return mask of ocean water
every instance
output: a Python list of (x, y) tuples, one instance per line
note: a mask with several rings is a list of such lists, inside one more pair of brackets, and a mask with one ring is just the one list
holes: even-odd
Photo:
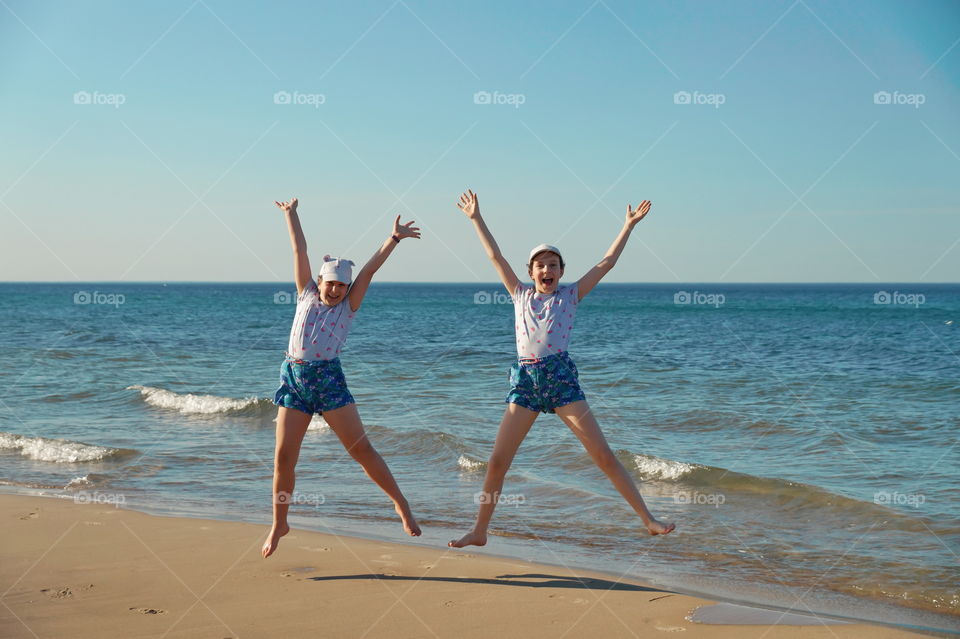
[[(562, 422), (552, 414), (540, 417), (515, 458), (485, 551), (645, 578), (657, 584), (730, 600), (955, 632), (960, 631), (960, 285), (608, 285), (600, 285), (581, 305), (570, 348), (589, 402), (612, 446), (656, 515), (679, 525), (674, 535), (652, 539)], [(294, 310), (292, 284), (0, 283), (0, 490), (51, 495), (153, 512), (269, 523), (275, 407), (271, 404)], [(469, 528), (508, 388), (507, 372), (513, 357), (512, 306), (497, 284), (373, 284), (358, 314), (342, 362), (371, 440), (390, 465), (426, 531), (419, 543), (441, 545)], [(303, 442), (291, 522), (296, 526), (405, 541), (389, 504), (318, 417)]]

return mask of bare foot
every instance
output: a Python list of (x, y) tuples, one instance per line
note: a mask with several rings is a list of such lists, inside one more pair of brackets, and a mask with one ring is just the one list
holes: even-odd
[(408, 505), (401, 506), (395, 503), (395, 510), (402, 520), (404, 531), (411, 536), (421, 536), (421, 530), (413, 514)]
[(674, 531), (676, 527), (674, 523), (663, 523), (654, 519), (647, 525), (648, 532), (653, 536), (658, 535), (664, 535)]
[(285, 523), (278, 527), (275, 525), (271, 530), (262, 548), (262, 556), (265, 558), (269, 557), (278, 547), (280, 538), (288, 533), (290, 529), (288, 525)]
[(448, 542), (448, 547), (461, 548), (469, 545), (484, 546), (487, 540), (485, 533), (479, 533), (472, 531), (463, 536), (459, 539)]

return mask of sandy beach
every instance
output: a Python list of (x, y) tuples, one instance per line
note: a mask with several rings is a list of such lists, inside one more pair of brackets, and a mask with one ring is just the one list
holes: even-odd
[(453, 551), (294, 530), (283, 541), (277, 554), (266, 561), (258, 555), (267, 527), (244, 523), (155, 516), (99, 504), (77, 504), (69, 500), (0, 494), (0, 533), (6, 541), (0, 552), (0, 634), (4, 637), (231, 637), (312, 636), (347, 637), (631, 637), (681, 633), (693, 637), (905, 637), (921, 635), (870, 625), (769, 625), (769, 612), (753, 625), (720, 625), (696, 623), (686, 619), (695, 609), (715, 602), (653, 588), (632, 580), (485, 555), (483, 551)]

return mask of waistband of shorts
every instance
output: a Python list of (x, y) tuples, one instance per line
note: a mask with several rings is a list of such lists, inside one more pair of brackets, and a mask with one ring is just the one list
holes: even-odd
[(562, 351), (542, 357), (518, 357), (517, 363), (521, 365), (533, 365), (542, 364), (555, 359), (566, 359), (570, 357), (567, 351)]
[(288, 353), (285, 353), (285, 362), (302, 365), (309, 365), (314, 366), (340, 364), (340, 358), (338, 357), (328, 360), (303, 360), (292, 356)]

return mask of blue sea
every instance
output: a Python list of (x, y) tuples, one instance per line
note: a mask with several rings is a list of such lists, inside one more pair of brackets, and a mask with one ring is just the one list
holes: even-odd
[[(636, 577), (661, 586), (723, 599), (922, 628), (960, 632), (960, 285), (906, 284), (645, 284), (600, 285), (580, 306), (570, 348), (588, 399), (613, 449), (634, 477), (655, 516), (678, 523), (676, 533), (652, 539), (562, 422), (553, 415), (541, 415), (517, 455), (492, 525), (486, 552)], [(276, 409), (271, 403), (294, 311), (292, 284), (172, 283), (0, 283), (0, 490), (116, 505), (154, 513), (261, 522), (268, 531)], [(372, 284), (341, 360), (371, 440), (387, 461), (426, 531), (416, 543), (440, 547), (472, 525), (485, 467), (503, 410), (513, 352), (513, 308), (496, 284)], [(301, 451), (291, 524), (317, 530), (408, 542), (386, 498), (352, 461), (321, 418), (314, 419)]]

